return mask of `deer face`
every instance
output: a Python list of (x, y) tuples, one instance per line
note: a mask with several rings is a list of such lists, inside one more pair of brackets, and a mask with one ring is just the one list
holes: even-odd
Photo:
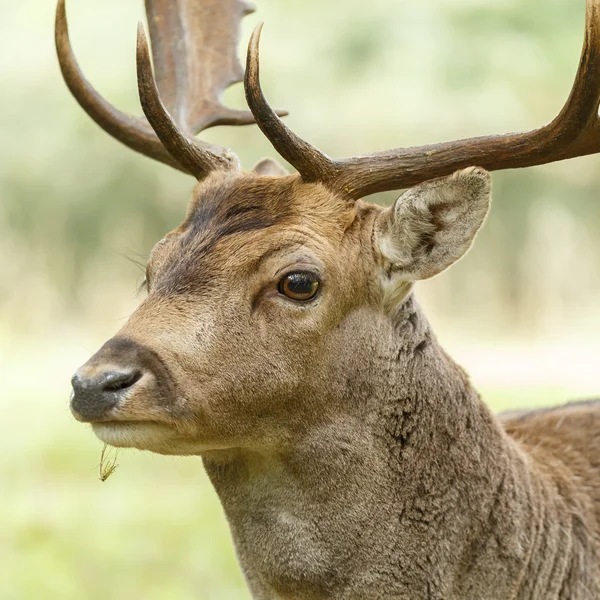
[(305, 184), (298, 176), (268, 177), (255, 174), (213, 175), (197, 185), (185, 221), (154, 247), (147, 266), (147, 297), (119, 333), (99, 350), (74, 376), (72, 406), (74, 417), (91, 423), (98, 437), (108, 444), (176, 454), (195, 454), (210, 450), (238, 447), (261, 448), (285, 444), (318, 422), (357, 408), (343, 405), (343, 386), (351, 382), (355, 364), (378, 330), (377, 322), (390, 316), (409, 291), (412, 281), (435, 274), (465, 253), (487, 210), (489, 187), (486, 173), (469, 169), (447, 179), (415, 187), (388, 210), (344, 199), (319, 184)]
[(118, 334), (75, 374), (72, 408), (77, 419), (91, 422), (97, 435), (106, 443), (149, 449), (165, 453), (194, 453), (208, 449), (263, 443), (270, 437), (287, 434), (277, 430), (284, 421), (292, 428), (318, 409), (311, 400), (317, 395), (325, 352), (331, 351), (323, 341), (325, 333), (336, 328), (351, 308), (362, 302), (366, 291), (360, 256), (361, 227), (354, 227), (356, 208), (317, 185), (303, 184), (296, 176), (278, 177), (218, 174), (197, 185), (185, 221), (156, 245), (147, 264), (147, 297)]

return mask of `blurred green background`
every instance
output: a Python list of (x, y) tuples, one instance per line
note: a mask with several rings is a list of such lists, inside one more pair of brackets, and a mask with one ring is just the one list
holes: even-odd
[[(141, 264), (153, 243), (183, 218), (192, 180), (127, 150), (99, 130), (75, 103), (61, 80), (53, 49), (53, 1), (3, 2), (0, 23), (2, 105), (0, 138), (0, 360), (2, 416), (0, 420), (0, 498), (3, 523), (0, 538), (0, 598), (5, 599), (248, 599), (220, 507), (198, 460), (122, 452), (118, 471), (105, 483), (98, 482), (99, 443), (85, 427), (73, 421), (68, 409), (70, 373), (119, 327), (136, 303)], [(335, 0), (257, 0), (259, 12), (245, 19), (243, 40), (260, 17), (266, 21), (262, 46), (263, 83), (272, 104), (290, 109), (289, 123), (297, 132), (333, 156), (534, 127), (554, 118), (569, 91), (581, 48), (585, 0)], [(446, 347), (467, 369), (493, 409), (543, 405), (598, 393), (600, 313), (600, 157), (588, 157), (544, 167), (494, 174), (494, 209), (472, 252), (449, 272), (418, 287), (418, 294)], [(144, 11), (142, 0), (70, 0), (68, 6), (74, 48), (85, 73), (106, 98), (122, 108), (137, 113), (134, 60), (135, 28)], [(235, 130), (215, 129), (204, 137), (234, 147), (246, 167), (273, 151), (254, 127)], [(231, 105), (243, 106), (240, 88), (226, 93)], [(376, 200), (389, 203), (392, 193)]]

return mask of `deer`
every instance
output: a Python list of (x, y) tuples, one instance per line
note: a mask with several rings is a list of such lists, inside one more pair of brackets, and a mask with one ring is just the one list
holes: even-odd
[[(151, 47), (142, 24), (137, 35), (137, 82), (144, 119), (127, 115), (105, 101), (82, 74), (70, 45), (65, 0), (58, 0), (55, 29), (57, 53), (64, 80), (80, 105), (106, 132), (135, 151), (196, 178), (184, 221), (153, 247), (146, 266), (146, 296), (121, 329), (73, 374), (70, 411), (105, 444), (169, 455), (200, 456), (225, 513), (240, 564), (252, 596), (258, 600), (384, 599), (437, 600), (590, 600), (600, 597), (600, 401), (590, 401), (497, 416), (486, 406), (464, 370), (443, 350), (414, 296), (416, 283), (441, 273), (467, 253), (491, 206), (491, 171), (528, 167), (600, 152), (600, 0), (588, 0), (583, 51), (571, 93), (559, 114), (545, 126), (526, 132), (495, 135), (333, 159), (291, 131), (262, 92), (259, 68), (260, 23), (250, 37), (245, 70), (236, 55), (241, 20), (252, 9), (240, 0), (145, 0)], [(268, 157), (246, 172), (231, 149), (201, 141), (196, 135), (214, 125), (246, 125), (255, 123), (294, 172)], [(249, 111), (229, 108), (221, 100), (224, 89), (242, 79)], [(372, 193), (405, 189), (391, 207), (381, 207), (364, 199)]]

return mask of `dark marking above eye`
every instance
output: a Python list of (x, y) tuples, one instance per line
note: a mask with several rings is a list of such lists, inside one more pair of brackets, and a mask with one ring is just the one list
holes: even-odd
[(272, 182), (266, 182), (263, 177), (260, 183), (256, 180), (232, 180), (229, 185), (220, 184), (201, 189), (181, 229), (181, 234), (173, 248), (168, 260), (161, 268), (161, 273), (152, 283), (153, 291), (175, 294), (184, 294), (208, 288), (218, 272), (218, 256), (214, 259), (210, 256), (217, 245), (225, 238), (243, 233), (262, 230), (283, 222), (291, 215), (288, 189)]
[(236, 233), (267, 228), (273, 225), (275, 221), (257, 215), (253, 218), (234, 219), (229, 222), (224, 223), (223, 226), (218, 228), (217, 233), (217, 238), (219, 239)]
[(221, 238), (241, 232), (264, 229), (273, 225), (285, 219), (289, 213), (287, 205), (283, 202), (274, 206), (266, 200), (269, 196), (249, 185), (247, 187), (217, 188), (199, 201), (189, 218), (191, 237), (199, 237), (203, 248), (207, 245), (209, 250)]
[(265, 212), (265, 208), (260, 205), (239, 204), (229, 207), (223, 218), (227, 220), (249, 213), (254, 212)]

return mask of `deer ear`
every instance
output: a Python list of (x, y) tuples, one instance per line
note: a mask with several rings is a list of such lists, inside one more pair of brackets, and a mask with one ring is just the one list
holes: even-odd
[(479, 168), (469, 168), (457, 172), (448, 177), (427, 182), (410, 189), (397, 199), (392, 207), (381, 214), (377, 224), (377, 241), (390, 279), (403, 282), (410, 282), (429, 278), (441, 272), (463, 256), (470, 247), (487, 214), (490, 204), (491, 178), (488, 172)]
[(271, 158), (263, 158), (254, 166), (253, 171), (257, 174), (263, 176), (277, 176), (288, 175), (287, 170), (275, 160)]

